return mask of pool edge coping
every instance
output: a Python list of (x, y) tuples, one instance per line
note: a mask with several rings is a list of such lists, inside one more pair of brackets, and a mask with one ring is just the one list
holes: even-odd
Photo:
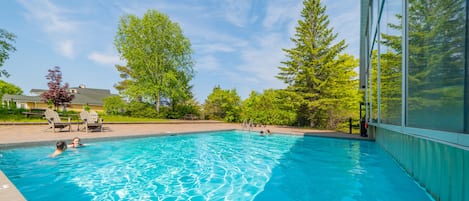
[(2, 171), (0, 169), (0, 200), (3, 200), (26, 201), (25, 197), (23, 195)]

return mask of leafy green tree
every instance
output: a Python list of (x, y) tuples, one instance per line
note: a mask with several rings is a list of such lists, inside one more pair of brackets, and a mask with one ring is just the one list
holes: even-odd
[(218, 86), (213, 89), (211, 94), (206, 99), (203, 107), (205, 115), (207, 115), (208, 119), (212, 119), (223, 120), (227, 122), (236, 122), (240, 120), (241, 101), (235, 89), (229, 90), (223, 90)]
[(155, 10), (148, 10), (141, 19), (134, 15), (124, 15), (120, 20), (117, 33), (115, 37), (115, 45), (122, 58), (127, 61), (127, 66), (118, 70), (126, 76), (125, 84), (121, 82), (119, 86), (125, 86), (121, 92), (133, 98), (141, 98), (144, 102), (155, 103), (156, 111), (159, 112), (162, 99), (181, 100), (187, 100), (191, 88), (188, 83), (194, 76), (191, 45), (189, 39), (184, 36), (182, 31), (178, 24), (170, 20), (168, 16)]
[(285, 90), (279, 90), (267, 89), (263, 93), (259, 93), (252, 91), (249, 97), (242, 102), (241, 119), (246, 120), (251, 120), (256, 123), (260, 123), (266, 125), (294, 125), (297, 120), (297, 111), (299, 106), (302, 99), (295, 93)]
[(199, 103), (194, 99), (193, 98), (186, 101), (175, 104), (172, 102), (169, 103), (169, 106), (163, 107), (162, 108), (159, 114), (159, 118), (176, 119), (181, 119), (185, 115), (190, 114), (194, 116), (195, 117), (200, 117), (200, 113), (201, 107)]
[(159, 115), (154, 108), (152, 104), (144, 102), (138, 101), (131, 101), (127, 106), (125, 111), (128, 116), (144, 118), (157, 118), (160, 116)]
[[(194, 100), (193, 95), (191, 91), (192, 87), (188, 85), (189, 80), (187, 80), (183, 83), (188, 86), (189, 90), (183, 94), (179, 95), (175, 92), (174, 95), (169, 95), (168, 97), (162, 98), (162, 101), (167, 102), (170, 107), (161, 107), (158, 116), (160, 118), (178, 119), (187, 114), (199, 115), (200, 107), (198, 103)], [(115, 65), (116, 69), (120, 72), (120, 76), (123, 80), (113, 86), (121, 93), (125, 92), (128, 89), (130, 85), (135, 83), (135, 80), (131, 77), (132, 69), (126, 66), (119, 65)], [(140, 95), (136, 93), (136, 97), (131, 98), (131, 100), (142, 102), (144, 98)]]
[(188, 100), (183, 104), (179, 107), (182, 107), (182, 109), (177, 110), (183, 112), (182, 116), (188, 114), (192, 114), (196, 116), (200, 116), (201, 109), (201, 105), (200, 104), (195, 98), (192, 98)]
[(2, 98), (4, 94), (10, 94), (17, 95), (21, 95), (23, 92), (20, 87), (17, 86), (10, 83), (6, 82), (2, 80), (0, 80), (0, 99)]
[(126, 106), (126, 102), (119, 96), (113, 95), (115, 96), (109, 96), (105, 98), (104, 97), (103, 103), (104, 101), (104, 109), (107, 114), (117, 115), (123, 113), (125, 110)]
[(337, 34), (333, 33), (333, 29), (329, 27), (329, 22), (328, 17), (325, 12), (327, 7), (321, 5), (320, 0), (304, 0), (304, 7), (301, 13), (302, 18), (298, 22), (295, 37), (291, 39), (295, 46), (290, 49), (284, 49), (287, 59), (279, 68), (280, 72), (277, 77), (289, 85), (287, 89), (299, 94), (303, 99), (298, 118), (300, 122), (309, 122), (311, 127), (334, 127), (341, 118), (346, 115), (359, 106), (359, 94), (356, 79), (356, 74), (353, 70), (358, 64), (357, 60), (349, 55), (341, 55), (341, 53), (346, 47), (345, 41), (341, 40), (334, 44)]
[(54, 69), (49, 69), (48, 71), (48, 75), (46, 75), (46, 79), (49, 80), (48, 84), (49, 90), (41, 94), (40, 96), (43, 101), (47, 103), (52, 102), (56, 109), (59, 105), (62, 105), (64, 110), (69, 102), (72, 101), (75, 96), (69, 93), (68, 87), (69, 87), (68, 83), (66, 83), (62, 85), (62, 74), (60, 70), (60, 67), (56, 66), (55, 65)]
[[(16, 48), (11, 44), (15, 42), (16, 35), (5, 30), (0, 28), (0, 67), (2, 67), (5, 61), (9, 58), (9, 54), (12, 52), (16, 51)], [(2, 69), (4, 70), (0, 70), (0, 78), (2, 75), (8, 78), (9, 74), (6, 70)]]

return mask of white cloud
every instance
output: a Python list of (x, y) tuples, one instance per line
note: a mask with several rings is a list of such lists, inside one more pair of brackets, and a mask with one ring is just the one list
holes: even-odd
[(219, 63), (217, 58), (211, 55), (207, 55), (197, 60), (197, 62), (195, 66), (196, 70), (214, 70), (219, 69)]
[(18, 2), (22, 4), (27, 10), (26, 17), (32, 20), (37, 21), (44, 31), (49, 33), (64, 32), (71, 32), (77, 30), (78, 23), (70, 20), (65, 19), (64, 15), (68, 12), (64, 9), (60, 8), (47, 0), (18, 0)]
[(270, 88), (279, 88), (283, 87), (282, 82), (275, 77), (279, 71), (278, 67), (283, 59), (285, 54), (282, 49), (289, 45), (289, 40), (284, 38), (281, 33), (267, 33), (262, 37), (253, 38), (256, 45), (242, 51), (241, 56), (243, 63), (238, 68), (245, 75), (242, 79), (246, 81), (250, 81), (254, 83), (259, 87), (263, 89)]
[(118, 64), (122, 65), (124, 63), (120, 58), (119, 56), (96, 52), (92, 52), (92, 53), (88, 55), (88, 59), (89, 59), (99, 64), (104, 65), (113, 65)]
[(355, 0), (347, 0), (350, 1), (346, 4), (351, 6), (343, 7), (344, 2), (332, 1), (326, 1), (325, 5), (327, 9), (326, 11), (329, 17), (330, 21), (329, 27), (334, 28), (334, 33), (338, 33), (338, 37), (335, 42), (337, 42), (340, 40), (345, 39), (347, 44), (350, 46), (344, 51), (357, 57), (358, 57), (359, 53), (359, 41), (360, 37), (359, 33), (360, 25), (360, 4), (351, 2)]
[(207, 53), (226, 52), (234, 52), (235, 50), (231, 45), (220, 43), (200, 43), (202, 44), (198, 44), (194, 45), (196, 49), (197, 49), (203, 53)]
[(284, 23), (290, 24), (291, 23), (296, 24), (298, 18), (299, 18), (302, 7), (303, 6), (301, 2), (297, 2), (288, 0), (279, 0), (275, 1), (269, 1), (269, 2), (266, 9), (266, 15), (263, 21), (263, 26), (269, 29), (273, 28), (274, 26), (278, 26), (283, 24)]
[(66, 19), (66, 16), (73, 12), (59, 7), (47, 0), (18, 0), (19, 3), (23, 5), (26, 9), (25, 17), (31, 21), (39, 26), (47, 35), (51, 41), (51, 43), (54, 48), (59, 54), (64, 56), (68, 58), (73, 58), (76, 52), (75, 42), (77, 39), (79, 34), (78, 31), (80, 31), (79, 24), (78, 22)]
[(199, 23), (195, 23), (189, 19), (188, 19), (181, 22), (181, 26), (186, 36), (190, 37), (192, 43), (206, 47), (223, 49), (223, 51), (231, 50), (236, 48), (245, 47), (249, 42), (232, 33), (222, 29), (216, 26), (211, 26), (206, 23)]
[(60, 41), (57, 48), (59, 53), (64, 56), (68, 58), (73, 58), (74, 56), (74, 50), (73, 45), (74, 47), (74, 42), (71, 40)]
[(243, 27), (250, 22), (255, 21), (255, 17), (251, 18), (250, 14), (251, 10), (252, 2), (251, 0), (226, 0), (228, 1), (221, 2), (224, 14), (224, 16), (228, 22), (229, 22), (239, 27)]

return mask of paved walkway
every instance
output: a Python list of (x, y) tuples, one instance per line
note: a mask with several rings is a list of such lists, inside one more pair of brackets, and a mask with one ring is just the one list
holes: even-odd
[[(242, 124), (233, 124), (211, 121), (174, 121), (167, 123), (153, 123), (131, 124), (114, 124), (110, 123), (106, 124), (104, 132), (94, 132), (86, 133), (81, 131), (77, 131), (78, 125), (72, 125), (72, 132), (65, 131), (53, 133), (51, 129), (48, 129), (48, 124), (36, 124), (32, 125), (28, 124), (0, 124), (0, 149), (15, 146), (23, 146), (28, 144), (41, 143), (51, 143), (52, 148), (56, 141), (61, 140), (69, 141), (74, 137), (80, 137), (85, 144), (88, 139), (108, 138), (119, 137), (150, 135), (175, 134), (179, 133), (235, 129), (242, 130)], [(365, 139), (358, 135), (344, 134), (333, 131), (329, 131), (309, 129), (303, 129), (288, 127), (267, 126), (266, 128), (254, 127), (252, 131), (257, 132), (263, 129), (268, 129), (273, 133), (282, 133), (300, 135), (310, 135), (328, 137), (348, 138), (357, 139)], [(6, 178), (0, 169), (0, 200), (25, 200), (12, 183)]]

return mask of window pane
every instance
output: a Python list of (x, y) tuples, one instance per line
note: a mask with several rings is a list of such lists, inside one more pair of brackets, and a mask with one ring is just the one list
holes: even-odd
[(380, 52), (381, 84), (380, 88), (381, 96), (380, 104), (381, 112), (381, 123), (397, 125), (401, 125), (402, 97), (402, 28), (402, 1), (391, 1), (387, 0), (384, 5), (380, 23), (381, 39)]
[(368, 106), (370, 109), (370, 121), (373, 122), (377, 122), (378, 112), (377, 95), (377, 91), (378, 87), (377, 86), (377, 70), (378, 66), (377, 57), (378, 56), (377, 45), (375, 45), (371, 53), (371, 76), (368, 84), (369, 88), (368, 89), (369, 99), (368, 101), (372, 104)]
[(463, 132), (463, 113), (464, 109), (463, 105), (464, 87), (464, 66), (465, 56), (464, 52), (465, 36), (465, 1), (461, 0), (441, 0), (437, 1), (417, 0), (409, 0), (409, 11), (408, 18), (409, 34), (408, 49), (409, 53), (408, 70), (408, 117), (407, 122), (409, 127), (415, 127), (458, 132)]

